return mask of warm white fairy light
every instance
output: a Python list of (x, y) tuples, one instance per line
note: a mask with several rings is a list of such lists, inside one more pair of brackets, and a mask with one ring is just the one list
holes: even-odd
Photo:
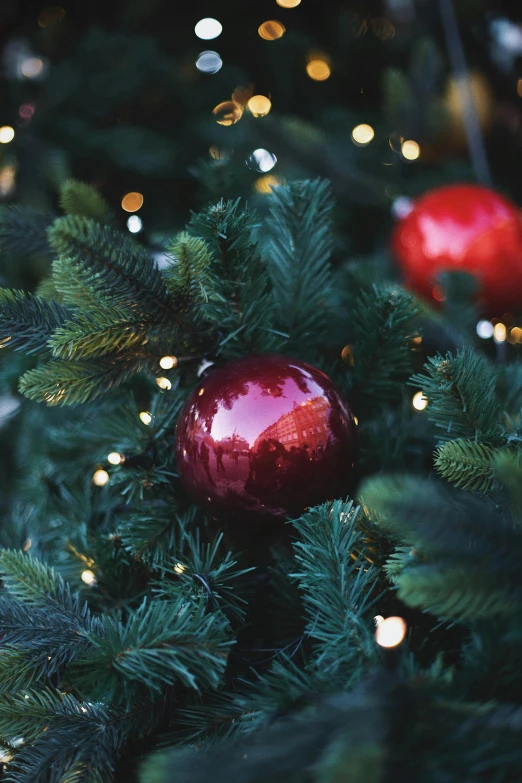
[(10, 126), (2, 126), (0, 129), (0, 143), (5, 144), (9, 143), (14, 139), (15, 133), (14, 129)]
[(124, 460), (124, 455), (118, 452), (112, 452), (108, 455), (107, 459), (110, 464), (115, 465), (120, 465)]
[(375, 638), (378, 645), (382, 647), (387, 648), (392, 648), (398, 646), (404, 640), (407, 629), (407, 625), (403, 618), (397, 616), (393, 616), (382, 620), (376, 624)]
[(369, 124), (363, 123), (354, 127), (352, 131), (352, 141), (358, 146), (367, 146), (373, 139), (375, 135), (374, 129)]
[(87, 585), (89, 586), (93, 585), (96, 581), (95, 574), (89, 569), (87, 569), (82, 572), (81, 577), (82, 581)]
[(423, 411), (427, 407), (428, 403), (428, 399), (421, 390), (413, 395), (412, 401), (412, 405), (415, 410), (419, 411)]
[(159, 388), (163, 390), (169, 390), (172, 388), (172, 384), (170, 380), (168, 378), (164, 377), (156, 377), (156, 382)]
[(162, 369), (168, 370), (176, 367), (178, 363), (178, 359), (174, 356), (167, 355), (160, 358), (159, 364)]
[(181, 574), (186, 570), (186, 566), (178, 562), (174, 567), (174, 569), (173, 569), (176, 573)]
[(95, 471), (92, 479), (93, 483), (97, 486), (105, 486), (108, 482), (110, 477), (107, 471), (101, 469)]
[(501, 343), (505, 341), (507, 337), (507, 330), (506, 325), (500, 322), (495, 324), (493, 333), (494, 341), (498, 343)]
[(147, 426), (151, 424), (152, 418), (151, 414), (147, 411), (143, 411), (139, 413), (139, 417), (143, 424), (147, 425)]
[(420, 146), (416, 141), (412, 140), (407, 140), (402, 143), (401, 148), (401, 152), (403, 156), (406, 160), (413, 161), (419, 158), (420, 154)]

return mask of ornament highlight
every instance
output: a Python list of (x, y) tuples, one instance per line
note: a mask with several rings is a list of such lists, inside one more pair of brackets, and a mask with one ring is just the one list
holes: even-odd
[(498, 317), (522, 304), (522, 222), (518, 207), (491, 189), (479, 185), (468, 184), (444, 186), (430, 191), (414, 202), (411, 211), (398, 223), (392, 236), (392, 249), (403, 273), (405, 285), (421, 296), (433, 302), (443, 302), (445, 293), (439, 283), (439, 275), (443, 272), (454, 271), (465, 272), (476, 277), (480, 287), (478, 306), (485, 314)]
[(211, 513), (227, 520), (280, 520), (301, 514), (307, 507), (344, 495), (350, 483), (356, 455), (356, 435), (353, 415), (332, 382), (325, 374), (304, 362), (280, 355), (260, 355), (247, 357), (215, 370), (197, 386), (186, 402), (178, 420), (175, 443), (176, 462), (181, 480), (192, 499)]

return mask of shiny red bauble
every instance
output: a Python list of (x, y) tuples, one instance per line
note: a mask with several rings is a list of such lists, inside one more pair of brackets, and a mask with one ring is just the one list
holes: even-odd
[(479, 308), (488, 316), (499, 316), (522, 305), (522, 223), (519, 208), (502, 196), (486, 187), (471, 184), (445, 186), (430, 191), (414, 202), (412, 210), (397, 226), (392, 237), (392, 248), (403, 273), (405, 285), (413, 291), (435, 303), (444, 299), (444, 292), (438, 283), (438, 276), (444, 271), (460, 271), (473, 275), (479, 283)]
[(301, 361), (282, 355), (256, 355), (238, 360), (212, 372), (201, 381), (184, 405), (177, 424), (175, 448), (178, 471), (183, 484), (193, 500), (214, 516), (229, 521), (277, 520), (300, 515), (306, 508), (346, 494), (355, 462), (356, 438), (354, 418), (347, 405), (330, 379), (321, 371)]

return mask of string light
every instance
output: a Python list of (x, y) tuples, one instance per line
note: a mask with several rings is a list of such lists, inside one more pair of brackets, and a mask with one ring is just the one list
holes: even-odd
[(505, 341), (507, 336), (507, 330), (506, 325), (500, 322), (495, 324), (493, 333), (494, 341), (498, 343), (501, 343)]
[(122, 198), (121, 205), (122, 209), (127, 212), (136, 212), (143, 206), (144, 198), (142, 194), (138, 192), (129, 192)]
[(522, 330), (520, 327), (516, 326), (511, 329), (510, 335), (511, 339), (511, 342), (516, 343), (521, 343), (522, 341)]
[(486, 320), (482, 320), (477, 323), (476, 330), (477, 335), (482, 339), (488, 339), (492, 337), (494, 333), (494, 326), (490, 321)]
[(41, 58), (35, 57), (28, 57), (23, 60), (20, 67), (20, 70), (23, 76), (30, 79), (37, 78), (42, 75), (44, 68), (44, 62)]
[(197, 37), (204, 40), (210, 40), (218, 37), (221, 33), (223, 28), (220, 22), (213, 18), (203, 18), (195, 26), (194, 30)]
[(282, 181), (277, 177), (273, 175), (268, 174), (263, 176), (256, 179), (253, 186), (255, 191), (260, 194), (267, 195), (271, 193), (272, 188), (282, 184)]
[(91, 570), (87, 569), (82, 572), (81, 577), (82, 581), (87, 585), (91, 586), (92, 585), (96, 582), (95, 574)]
[(14, 129), (10, 126), (2, 126), (0, 129), (0, 143), (6, 144), (10, 142), (14, 139), (15, 133)]
[(169, 390), (172, 388), (172, 384), (170, 380), (168, 378), (164, 377), (156, 377), (156, 382), (159, 388), (163, 390)]
[(122, 463), (123, 463), (125, 458), (123, 454), (121, 454), (118, 452), (112, 452), (108, 455), (107, 459), (110, 464), (114, 465), (118, 465)]
[(421, 390), (413, 395), (412, 401), (412, 405), (415, 410), (419, 411), (423, 411), (427, 407), (428, 403), (428, 399)]
[(412, 161), (418, 159), (420, 155), (420, 147), (418, 143), (412, 140), (407, 140), (402, 143), (401, 148), (401, 152), (403, 156), (406, 160)]
[(139, 233), (143, 227), (143, 223), (140, 217), (136, 215), (131, 215), (127, 221), (127, 226), (128, 230), (132, 233)]
[(139, 413), (139, 417), (143, 424), (147, 426), (150, 425), (151, 421), (152, 421), (152, 417), (150, 413), (146, 411), (143, 411)]
[(15, 186), (16, 167), (12, 164), (6, 164), (0, 168), (0, 196), (6, 197), (14, 190)]
[(29, 551), (32, 545), (32, 540), (31, 538), (27, 538), (24, 543), (22, 547), (23, 551), (27, 552), (28, 551)]
[(387, 648), (392, 648), (398, 646), (404, 640), (407, 629), (407, 625), (403, 618), (396, 616), (385, 618), (376, 623), (376, 628), (375, 637), (377, 644), (382, 647)]
[(248, 162), (251, 167), (255, 167), (258, 171), (267, 172), (273, 168), (277, 162), (277, 157), (265, 149), (260, 148), (253, 151), (248, 161)]
[(301, 1), (302, 0), (276, 0), (277, 4), (282, 7), (285, 8), (294, 8), (300, 5)]
[(363, 123), (354, 127), (352, 131), (352, 141), (358, 146), (365, 146), (369, 144), (373, 139), (375, 135), (374, 129), (368, 124)]
[(176, 356), (165, 355), (160, 359), (159, 364), (161, 368), (167, 370), (177, 366), (178, 360)]
[(312, 59), (307, 63), (306, 68), (307, 73), (310, 78), (315, 81), (324, 81), (330, 77), (331, 73), (331, 69), (327, 60), (321, 57), (317, 57)]
[(267, 115), (270, 111), (272, 105), (270, 100), (266, 96), (260, 95), (254, 95), (248, 100), (247, 107), (254, 117), (263, 117)]
[(92, 479), (93, 483), (97, 486), (103, 486), (107, 484), (109, 480), (110, 476), (109, 476), (108, 472), (102, 469), (99, 469), (95, 471)]
[(277, 20), (270, 20), (261, 24), (258, 29), (258, 35), (265, 40), (271, 41), (276, 40), (282, 37), (286, 30), (285, 26)]
[(225, 126), (233, 125), (241, 119), (243, 112), (243, 108), (240, 104), (233, 100), (225, 101), (217, 105), (213, 110), (213, 114), (218, 124)]
[(221, 69), (223, 62), (220, 56), (217, 52), (210, 50), (200, 53), (195, 63), (197, 68), (201, 72), (211, 74), (215, 74)]
[(186, 566), (178, 562), (174, 567), (174, 569), (173, 569), (176, 573), (181, 574), (186, 570)]

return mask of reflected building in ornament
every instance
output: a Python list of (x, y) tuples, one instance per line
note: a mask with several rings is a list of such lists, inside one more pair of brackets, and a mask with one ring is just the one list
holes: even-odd
[(269, 440), (273, 439), (278, 441), (288, 450), (293, 446), (301, 449), (305, 447), (309, 448), (313, 456), (325, 448), (328, 437), (328, 424), (327, 420), (330, 406), (327, 400), (321, 395), (300, 404), (294, 404), (292, 411), (283, 415), (273, 424), (266, 428), (255, 442), (253, 447), (254, 453), (263, 439)]

